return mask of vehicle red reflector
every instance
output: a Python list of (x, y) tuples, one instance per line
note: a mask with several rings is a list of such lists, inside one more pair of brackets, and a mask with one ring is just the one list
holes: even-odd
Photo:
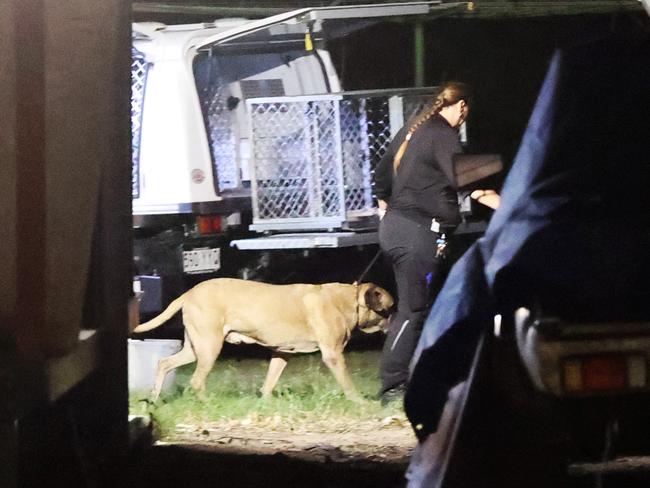
[(647, 387), (648, 368), (645, 356), (638, 354), (625, 355), (621, 354), (601, 355), (565, 358), (562, 362), (562, 376), (564, 390), (571, 393), (584, 393), (596, 391), (635, 389)]
[(221, 217), (217, 215), (201, 215), (196, 218), (198, 232), (202, 235), (205, 235), (217, 233), (221, 231)]
[(610, 356), (594, 356), (582, 359), (582, 382), (584, 390), (604, 390), (623, 389), (628, 386), (627, 361), (625, 356), (617, 355)]

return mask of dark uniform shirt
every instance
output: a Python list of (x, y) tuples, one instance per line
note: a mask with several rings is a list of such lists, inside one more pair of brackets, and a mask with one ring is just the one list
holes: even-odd
[(375, 192), (376, 198), (387, 201), (391, 210), (395, 210), (428, 226), (434, 217), (443, 226), (455, 227), (460, 221), (460, 216), (453, 167), (453, 155), (462, 152), (457, 132), (441, 115), (435, 115), (426, 121), (413, 133), (396, 174), (394, 175), (393, 160), (408, 131), (408, 126), (402, 127), (375, 169)]

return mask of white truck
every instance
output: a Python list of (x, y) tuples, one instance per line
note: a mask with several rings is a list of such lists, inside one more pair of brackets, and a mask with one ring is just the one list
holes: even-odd
[[(377, 220), (371, 185), (371, 172), (393, 135), (434, 93), (433, 88), (344, 93), (326, 45), (327, 36), (348, 32), (384, 17), (426, 14), (449, 6), (437, 1), (302, 9), (260, 20), (224, 19), (211, 23), (184, 25), (137, 23), (133, 25), (132, 106), (134, 251), (136, 286), (148, 289), (141, 304), (141, 312), (152, 312), (197, 281), (221, 275), (254, 279), (271, 267), (272, 256), (291, 255), (269, 251), (294, 249), (294, 255), (304, 258), (324, 247), (339, 250), (326, 256), (328, 272), (338, 268), (346, 272), (332, 278), (351, 281), (359, 266), (365, 266), (367, 245), (375, 244)], [(342, 257), (338, 264), (333, 261), (347, 252), (362, 253), (361, 257)], [(303, 267), (290, 261), (286, 271)]]

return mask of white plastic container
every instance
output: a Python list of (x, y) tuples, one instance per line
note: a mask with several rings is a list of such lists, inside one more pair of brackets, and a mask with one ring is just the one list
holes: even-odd
[[(182, 345), (181, 340), (163, 339), (150, 339), (140, 340), (128, 339), (128, 379), (130, 392), (148, 392), (153, 388), (155, 380), (157, 366), (160, 359), (174, 354), (180, 350)], [(175, 370), (171, 370), (167, 375), (163, 384), (162, 391), (168, 390), (173, 384), (175, 380)]]

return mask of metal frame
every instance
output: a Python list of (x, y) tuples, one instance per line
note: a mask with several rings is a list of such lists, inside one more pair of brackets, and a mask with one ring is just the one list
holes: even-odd
[(372, 171), (385, 151), (391, 139), (408, 118), (422, 109), (438, 93), (435, 87), (420, 89), (355, 91), (321, 95), (251, 98), (246, 100), (249, 136), (251, 147), (251, 180), (253, 219), (251, 230), (261, 231), (318, 230), (347, 229), (352, 221), (371, 217), (376, 213), (372, 192)]
[(290, 25), (314, 23), (319, 23), (324, 20), (330, 19), (388, 17), (399, 17), (424, 15), (437, 11), (445, 12), (456, 9), (466, 2), (456, 2), (450, 5), (444, 4), (439, 0), (424, 2), (413, 2), (380, 4), (317, 7), (298, 9), (251, 22), (247, 24), (207, 38), (195, 46), (198, 50), (228, 42), (268, 29), (276, 25)]
[(231, 242), (231, 246), (241, 250), (259, 250), (292, 249), (335, 248), (374, 244), (378, 243), (378, 236), (376, 232), (354, 233), (356, 232), (332, 232), (328, 233), (306, 233), (284, 234), (277, 234), (269, 236), (256, 238), (235, 240)]

